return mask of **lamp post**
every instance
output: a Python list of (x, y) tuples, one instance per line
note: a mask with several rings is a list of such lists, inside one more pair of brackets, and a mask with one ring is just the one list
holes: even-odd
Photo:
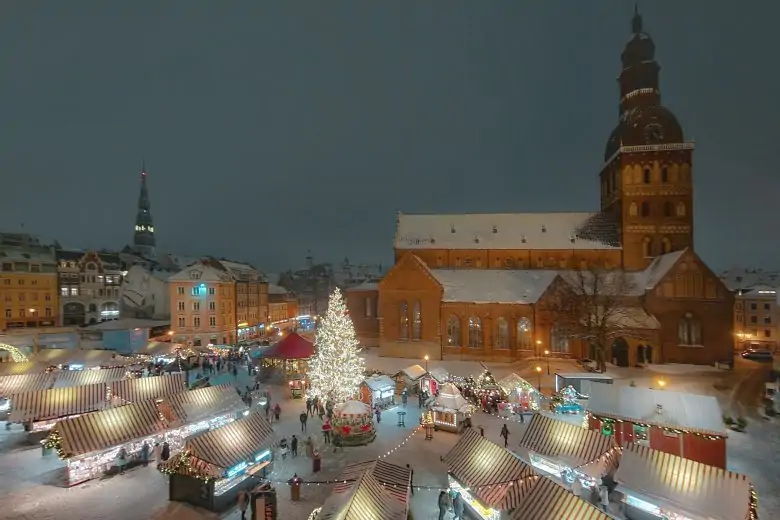
[(549, 350), (545, 350), (544, 353), (546, 358), (547, 370), (547, 375), (550, 375), (550, 369), (549, 354), (550, 354)]
[(537, 373), (538, 379), (538, 389), (541, 394), (541, 378), (542, 368), (539, 366), (538, 365), (535, 369)]
[(429, 355), (426, 354), (424, 357), (425, 363), (425, 368), (426, 374), (428, 371), (428, 367)]
[(536, 340), (537, 351), (538, 353), (541, 348), (542, 341), (540, 340)]

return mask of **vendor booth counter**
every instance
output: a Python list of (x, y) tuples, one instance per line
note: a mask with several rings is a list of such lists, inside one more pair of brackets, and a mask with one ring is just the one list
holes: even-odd
[(186, 392), (163, 398), (134, 403), (59, 421), (44, 443), (44, 450), (55, 450), (60, 458), (67, 462), (67, 486), (73, 486), (113, 471), (120, 449), (126, 450), (130, 464), (140, 460), (144, 441), (150, 446), (150, 460), (155, 443), (168, 443), (172, 452), (178, 450), (188, 438), (201, 432), (216, 429), (248, 414), (248, 409), (230, 384)]
[(272, 470), (274, 434), (271, 426), (260, 413), (253, 413), (247, 417), (190, 439), (186, 441), (181, 451), (166, 462), (158, 466), (160, 471), (169, 475), (169, 500), (181, 501), (213, 511), (221, 511), (234, 506), (239, 489), (253, 487), (257, 480), (266, 477)]
[(365, 379), (360, 387), (361, 401), (370, 406), (378, 406), (384, 408), (394, 406), (395, 388), (395, 383), (388, 375), (375, 375)]

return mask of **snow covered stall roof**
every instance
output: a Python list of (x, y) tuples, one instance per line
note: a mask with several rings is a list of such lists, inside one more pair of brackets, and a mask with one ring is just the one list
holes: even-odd
[(216, 479), (223, 478), (228, 470), (237, 464), (243, 462), (254, 461), (256, 456), (264, 450), (271, 448), (276, 440), (271, 426), (259, 412), (244, 418), (188, 439), (181, 452), (159, 466), (159, 470), (174, 474), (192, 476), (206, 476)]
[(37, 362), (45, 363), (50, 366), (57, 365), (81, 365), (86, 368), (105, 366), (121, 366), (132, 364), (136, 360), (119, 355), (115, 350), (96, 350), (74, 349), (43, 349), (33, 356), (32, 361)]
[(183, 373), (159, 376), (123, 379), (110, 384), (110, 393), (112, 400), (117, 401), (113, 404), (123, 404), (143, 401), (149, 399), (154, 399), (169, 395), (185, 392), (187, 389)]
[(51, 389), (12, 395), (9, 422), (13, 423), (34, 422), (61, 418), (73, 415), (96, 411), (107, 406), (107, 386), (101, 383), (81, 386)]
[(693, 518), (711, 518), (721, 520), (750, 520), (751, 482), (746, 476), (635, 444), (628, 444), (624, 447), (620, 465), (615, 478), (624, 492), (638, 492), (639, 497), (658, 505), (664, 502), (671, 504), (677, 512)]
[(508, 394), (512, 393), (517, 388), (529, 391), (536, 391), (535, 387), (524, 379), (515, 373), (511, 373), (498, 381), (498, 385)]
[(47, 372), (49, 364), (26, 361), (24, 362), (6, 362), (0, 363), (0, 377), (4, 376), (15, 375), (35, 374)]
[(367, 377), (364, 381), (366, 385), (370, 390), (375, 391), (390, 389), (395, 389), (395, 383), (390, 377), (386, 375), (381, 374), (376, 376)]
[(592, 385), (587, 407), (589, 413), (598, 416), (643, 423), (668, 428), (683, 428), (699, 433), (726, 437), (727, 433), (722, 420), (722, 413), (716, 397), (663, 390), (614, 385)]
[(53, 388), (59, 388), (72, 387), (100, 383), (106, 384), (124, 379), (127, 374), (127, 369), (121, 368), (102, 369), (96, 370), (69, 370), (56, 372), (56, 377)]
[(519, 442), (521, 457), (528, 461), (530, 453), (536, 453), (565, 462), (569, 467), (577, 468), (582, 472), (597, 478), (615, 468), (619, 461), (619, 449), (613, 437), (603, 435), (597, 431), (584, 429), (580, 426), (552, 418), (542, 414), (535, 414)]
[(37, 373), (0, 376), (0, 397), (6, 398), (12, 395), (51, 389), (56, 377), (53, 373), (45, 372), (43, 373)]
[(248, 410), (248, 406), (243, 401), (232, 384), (225, 384), (220, 386), (206, 387), (188, 391), (182, 391), (161, 397), (160, 408), (164, 415), (177, 420), (182, 424), (193, 423), (219, 415), (229, 413), (235, 413)]
[(325, 501), (316, 520), (364, 520), (368, 518), (375, 520), (405, 520), (408, 513), (408, 497), (411, 480), (411, 472), (408, 468), (379, 460), (347, 465), (340, 475), (329, 498)]
[(509, 520), (608, 520), (612, 518), (587, 501), (576, 496), (557, 482), (547, 478), (541, 477), (535, 483), (528, 494), (523, 499), (518, 508), (509, 516)]
[(464, 398), (463, 398), (461, 393), (453, 383), (446, 383), (441, 386), (438, 394), (435, 399), (433, 409), (437, 411), (443, 411), (448, 412), (452, 411), (465, 413), (471, 410), (471, 404)]
[(426, 371), (421, 365), (416, 364), (407, 367), (403, 369), (395, 375), (395, 377), (404, 376), (410, 380), (415, 381), (421, 378), (426, 375)]
[(397, 223), (395, 249), (459, 249), (502, 250), (525, 249), (549, 250), (620, 249), (620, 237), (617, 224), (606, 215), (599, 213), (549, 213), (412, 215), (399, 213)]
[(476, 430), (469, 429), (460, 438), (452, 450), (441, 459), (448, 467), (448, 471), (459, 483), (468, 488), (487, 507), (504, 511), (516, 508), (538, 477), (532, 468), (509, 451), (480, 436)]
[(444, 289), (442, 300), (446, 302), (531, 304), (536, 303), (559, 274), (556, 270), (514, 270), (480, 269), (465, 270), (432, 269), (431, 273)]

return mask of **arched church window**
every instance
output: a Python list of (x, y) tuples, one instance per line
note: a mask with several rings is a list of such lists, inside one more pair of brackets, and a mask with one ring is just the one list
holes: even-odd
[(652, 241), (651, 237), (647, 236), (643, 239), (642, 245), (643, 257), (648, 258), (652, 257)]
[(669, 201), (665, 201), (663, 205), (663, 212), (665, 217), (669, 217), (673, 216), (673, 204)]
[(569, 350), (569, 338), (562, 326), (557, 322), (551, 329), (550, 338), (550, 351), (558, 353), (567, 353)]
[(509, 334), (508, 323), (505, 318), (499, 317), (496, 321), (496, 333), (495, 344), (496, 348), (501, 349), (509, 349)]
[(461, 346), (461, 335), (460, 318), (455, 315), (450, 315), (447, 322), (447, 340), (448, 346)]
[(661, 243), (661, 254), (666, 254), (671, 252), (672, 248), (670, 239), (667, 237), (663, 237)]
[(408, 305), (406, 301), (402, 301), (399, 306), (399, 334), (398, 336), (400, 340), (409, 340), (409, 326)]
[(650, 205), (648, 201), (643, 201), (641, 204), (641, 208), (640, 212), (642, 217), (649, 217), (650, 215)]
[(678, 341), (680, 345), (701, 345), (701, 323), (689, 312), (684, 315), (679, 322), (678, 327)]
[(651, 172), (650, 168), (645, 168), (643, 172), (643, 183), (646, 184), (650, 184), (651, 182)]
[(468, 348), (482, 348), (483, 346), (482, 325), (481, 318), (473, 316), (469, 318), (468, 327)]
[(412, 328), (412, 340), (420, 340), (421, 338), (422, 327), (421, 314), (421, 304), (419, 300), (415, 300), (413, 307)]
[(517, 320), (517, 338), (516, 338), (518, 350), (532, 350), (532, 328), (530, 320), (527, 317), (523, 317)]
[(637, 202), (632, 202), (629, 206), (629, 216), (634, 217), (638, 216), (638, 207), (636, 203)]
[(669, 174), (668, 167), (664, 166), (661, 172), (662, 182), (665, 183), (669, 182)]
[(682, 202), (678, 202), (676, 208), (676, 213), (678, 217), (684, 217), (686, 214), (686, 208), (684, 203)]

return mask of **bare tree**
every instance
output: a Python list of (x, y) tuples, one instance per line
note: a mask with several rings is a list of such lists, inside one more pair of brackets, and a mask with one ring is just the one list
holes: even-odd
[(593, 348), (599, 372), (606, 371), (606, 354), (618, 338), (647, 339), (652, 318), (640, 307), (640, 292), (633, 274), (620, 270), (593, 267), (586, 269), (561, 273), (561, 280), (551, 299), (550, 309), (553, 313), (555, 322), (560, 332), (569, 338), (581, 340)]

